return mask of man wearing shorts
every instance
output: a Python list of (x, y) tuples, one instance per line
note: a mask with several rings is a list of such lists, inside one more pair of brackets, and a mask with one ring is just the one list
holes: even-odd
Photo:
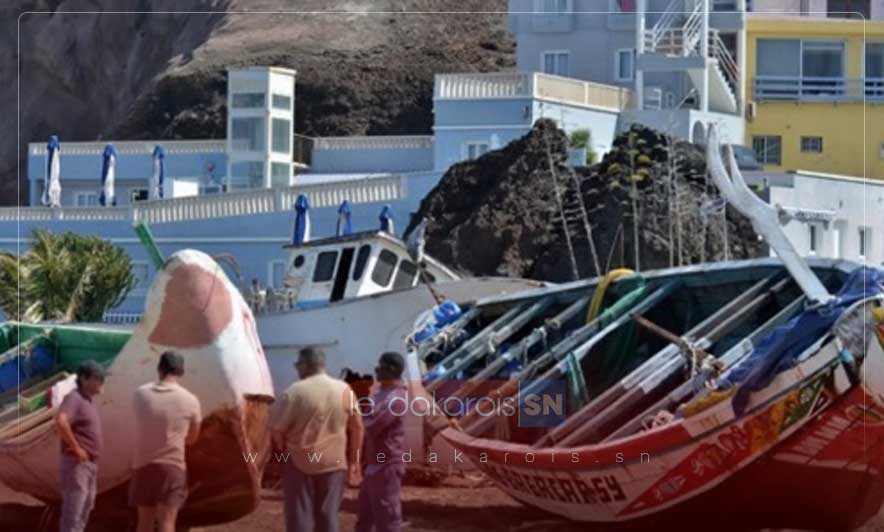
[(184, 359), (174, 352), (164, 352), (160, 358), (158, 368), (159, 381), (139, 386), (134, 395), (134, 414), (137, 422), (132, 480), (130, 486), (130, 505), (138, 508), (138, 532), (174, 532), (178, 511), (183, 505), (188, 495), (185, 454), (185, 447), (197, 441), (201, 419), (201, 410), (199, 400), (179, 384), (179, 380), (184, 374)]

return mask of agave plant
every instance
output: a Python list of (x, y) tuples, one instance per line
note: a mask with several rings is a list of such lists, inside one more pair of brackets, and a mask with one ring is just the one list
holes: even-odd
[(45, 230), (35, 230), (32, 247), (20, 256), (9, 253), (0, 254), (0, 305), (7, 317), (25, 321), (99, 321), (106, 311), (116, 306), (124, 299), (135, 283), (130, 260), (124, 251), (108, 241), (92, 236), (84, 236), (69, 232), (57, 235)]

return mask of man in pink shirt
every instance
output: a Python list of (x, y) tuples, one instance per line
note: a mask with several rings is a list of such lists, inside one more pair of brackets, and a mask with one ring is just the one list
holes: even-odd
[(178, 511), (184, 504), (188, 495), (185, 453), (185, 447), (194, 444), (198, 439), (201, 420), (201, 408), (198, 399), (178, 383), (184, 372), (184, 359), (175, 352), (166, 352), (161, 355), (158, 366), (158, 381), (140, 386), (134, 394), (133, 402), (137, 429), (132, 478), (130, 486), (130, 505), (138, 508), (138, 532), (174, 532)]

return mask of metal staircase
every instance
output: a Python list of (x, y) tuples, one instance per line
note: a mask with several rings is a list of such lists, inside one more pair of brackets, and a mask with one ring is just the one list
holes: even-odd
[[(666, 10), (653, 26), (645, 30), (643, 38), (644, 53), (676, 58), (698, 57), (702, 56), (703, 22), (703, 2), (695, 0), (672, 0)], [(705, 60), (708, 68), (704, 70), (692, 68), (686, 70), (695, 87), (702, 88), (704, 72), (708, 73), (709, 95), (709, 108), (713, 111), (736, 113), (739, 107), (737, 96), (738, 92), (739, 74), (737, 63), (723, 42), (717, 30), (711, 29), (708, 33), (708, 54)]]

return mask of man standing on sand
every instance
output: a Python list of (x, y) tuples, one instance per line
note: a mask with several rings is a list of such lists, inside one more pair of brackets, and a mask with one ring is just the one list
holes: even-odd
[(349, 469), (350, 483), (358, 482), (359, 465), (358, 456), (362, 441), (363, 429), (354, 393), (345, 382), (329, 377), (325, 370), (325, 354), (320, 348), (305, 348), (300, 351), (295, 365), (300, 378), (283, 393), (272, 427), (275, 448), (286, 450), (292, 463), (284, 463), (283, 482), (286, 532), (335, 532), (339, 531), (338, 514)]
[(136, 423), (136, 432), (133, 469), (129, 497), (130, 506), (138, 507), (138, 532), (174, 532), (178, 511), (183, 505), (188, 495), (185, 453), (185, 447), (194, 444), (198, 438), (201, 419), (201, 408), (198, 399), (179, 384), (179, 380), (184, 374), (184, 359), (177, 353), (167, 351), (161, 355), (157, 368), (159, 381), (139, 386), (134, 395), (134, 411)]
[(55, 422), (61, 441), (61, 490), (63, 498), (60, 523), (60, 532), (82, 532), (85, 528), (94, 505), (97, 492), (97, 462), (102, 446), (102, 436), (101, 423), (95, 400), (102, 390), (106, 375), (104, 368), (95, 361), (89, 360), (80, 364), (77, 371), (77, 388), (68, 394), (61, 403)]
[(375, 372), (381, 387), (371, 396), (372, 411), (364, 418), (365, 438), (363, 458), (366, 464), (358, 500), (358, 517), (355, 532), (401, 532), (402, 518), (400, 495), (402, 479), (405, 473), (404, 454), (405, 435), (403, 413), (407, 398), (406, 388), (401, 379), (405, 365), (404, 359), (399, 353), (387, 352), (381, 355)]

